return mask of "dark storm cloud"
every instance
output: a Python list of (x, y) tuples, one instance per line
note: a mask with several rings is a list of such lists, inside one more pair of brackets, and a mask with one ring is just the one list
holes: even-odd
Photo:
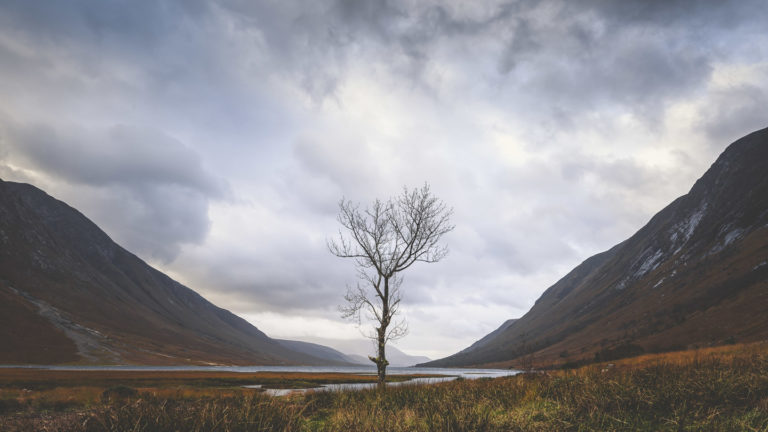
[[(406, 74), (411, 81), (431, 86), (422, 72), (444, 45), (451, 44), (480, 44), (490, 40), (500, 44), (495, 54), (499, 82), (513, 81), (511, 74), (520, 69), (519, 82), (499, 98), (527, 99), (534, 108), (533, 114), (559, 115), (566, 126), (585, 113), (606, 106), (632, 112), (650, 122), (658, 122), (667, 104), (699, 89), (710, 77), (713, 62), (728, 54), (719, 51), (718, 42), (733, 32), (733, 24), (746, 22), (748, 27), (759, 21), (752, 14), (767, 16), (758, 2), (624, 1), (568, 1), (510, 2), (487, 8), (477, 16), (467, 16), (448, 6), (432, 5), (409, 7), (393, 2), (335, 2), (315, 13), (303, 14), (300, 19), (302, 23), (314, 23), (295, 29), (313, 50), (318, 49), (334, 61), (346, 62), (349, 53), (365, 53), (375, 58), (388, 58), (394, 71)], [(332, 93), (345, 69), (307, 63), (306, 81), (315, 95)], [(462, 72), (473, 74), (484, 74), (471, 65)], [(290, 48), (293, 57), (303, 50), (299, 45)], [(399, 53), (407, 60), (405, 66), (396, 61)]]
[(80, 190), (80, 202), (88, 207), (89, 213), (119, 237), (120, 242), (134, 251), (168, 262), (176, 257), (182, 243), (198, 243), (204, 239), (210, 224), (207, 214), (209, 200), (225, 197), (226, 185), (206, 171), (199, 156), (191, 149), (175, 139), (157, 130), (123, 125), (114, 126), (105, 131), (79, 131), (74, 126), (63, 132), (44, 126), (21, 126), (14, 124), (5, 124), (1, 144), (5, 151), (1, 156), (6, 162), (43, 172), (49, 177), (69, 183)]
[[(351, 58), (360, 55), (392, 60), (392, 66), (420, 81), (423, 68), (443, 45), (463, 41), (471, 45), (482, 38), (499, 41), (496, 65), (502, 76), (528, 61), (537, 66), (537, 78), (532, 81), (537, 96), (545, 92), (554, 105), (611, 101), (626, 106), (640, 102), (646, 104), (689, 91), (708, 76), (711, 53), (701, 48), (719, 37), (720, 32), (732, 30), (727, 23), (739, 22), (747, 14), (765, 15), (757, 2), (625, 1), (618, 2), (598, 0), (511, 2), (485, 7), (483, 12), (469, 17), (454, 6), (437, 4), (409, 5), (394, 1), (328, 1), (299, 5), (223, 0), (216, 2), (117, 2), (83, 1), (30, 7), (27, 1), (10, 1), (2, 6), (7, 27), (21, 29), (36, 28), (35, 38), (59, 45), (62, 38), (83, 51), (113, 49), (126, 55), (138, 57), (158, 74), (171, 80), (194, 71), (179, 70), (170, 59), (149, 56), (168, 54), (159, 49), (175, 34), (187, 34), (192, 27), (207, 25), (218, 11), (226, 11), (240, 29), (258, 29), (273, 56), (290, 71), (299, 75), (307, 90), (319, 99), (334, 92)], [(408, 60), (404, 68), (396, 59), (398, 52)], [(197, 55), (209, 56), (205, 49)]]
[(749, 84), (741, 84), (715, 93), (710, 102), (701, 115), (700, 123), (713, 145), (720, 149), (744, 135), (746, 132), (758, 130), (768, 126), (768, 90)]
[(448, 38), (460, 38), (489, 32), (490, 25), (509, 17), (513, 8), (508, 6), (493, 9), (480, 18), (469, 18), (457, 15), (438, 4), (404, 4), (398, 1), (366, 0), (362, 1), (336, 0), (313, 2), (299, 6), (290, 2), (267, 6), (258, 2), (226, 1), (218, 2), (222, 9), (231, 12), (233, 21), (243, 28), (258, 27), (269, 50), (280, 66), (297, 77), (307, 92), (318, 102), (333, 97), (339, 84), (344, 79), (349, 65), (363, 58), (383, 63), (401, 78), (405, 78), (410, 86), (416, 85), (430, 87), (431, 83), (424, 82), (423, 69), (430, 62), (440, 42)]
[[(514, 99), (525, 99), (529, 108), (520, 115), (536, 117), (543, 114), (556, 118), (558, 127), (578, 127), (591, 112), (606, 109), (630, 112), (649, 123), (658, 123), (669, 103), (691, 94), (706, 83), (712, 71), (712, 63), (719, 53), (712, 52), (710, 42), (726, 30), (716, 25), (708, 26), (681, 25), (677, 12), (659, 5), (651, 13), (639, 4), (627, 4), (618, 10), (612, 5), (626, 2), (575, 2), (540, 2), (538, 8), (521, 19), (506, 42), (498, 62), (498, 69), (513, 86), (507, 96), (514, 105)], [(639, 12), (675, 16), (666, 20), (643, 19)], [(718, 17), (706, 15), (714, 21)]]
[(644, 115), (657, 114), (654, 120), (663, 114), (664, 104), (699, 87), (708, 79), (711, 69), (707, 56), (696, 52), (694, 47), (682, 49), (678, 52), (669, 52), (664, 40), (638, 39), (632, 37), (625, 41), (604, 41), (610, 46), (600, 47), (600, 54), (562, 65), (549, 68), (544, 67), (541, 74), (532, 79), (530, 83), (535, 87), (534, 93), (550, 104), (562, 107), (572, 114), (598, 109), (604, 104), (620, 107)]
[[(218, 11), (225, 11), (242, 31), (257, 28), (273, 57), (303, 82), (305, 90), (318, 101), (334, 93), (350, 61), (361, 55), (390, 63), (390, 67), (425, 86), (433, 86), (422, 73), (445, 44), (475, 44), (490, 40), (499, 45), (495, 51), (497, 71), (504, 77), (517, 68), (532, 66), (538, 71), (524, 87), (511, 88), (509, 97), (520, 97), (519, 92), (535, 95), (542, 110), (557, 106), (564, 114), (575, 115), (586, 107), (608, 102), (649, 116), (668, 100), (693, 90), (710, 75), (710, 54), (701, 42), (715, 40), (727, 20), (735, 20), (751, 9), (749, 2), (568, 1), (509, 2), (490, 7), (470, 17), (454, 6), (437, 4), (409, 5), (393, 1), (325, 1), (302, 5), (222, 0), (218, 2), (114, 2), (82, 1), (74, 5), (59, 3), (50, 7), (27, 7), (25, 2), (9, 2), (3, 6), (7, 23), (11, 28), (44, 30), (34, 38), (59, 45), (62, 38), (81, 51), (109, 49), (143, 62), (154, 74), (159, 89), (178, 79), (189, 79), (197, 70), (176, 62), (164, 47), (173, 35), (188, 34), (191, 28), (207, 25)], [(217, 57), (205, 49), (194, 54), (215, 63)], [(470, 67), (465, 73), (483, 73)], [(184, 48), (182, 40), (173, 43)]]
[[(305, 88), (316, 101), (332, 96), (344, 78), (348, 64), (359, 56), (383, 63), (414, 84), (428, 88), (436, 85), (424, 72), (432, 63), (461, 62), (461, 73), (483, 76), (491, 72), (464, 62), (473, 56), (473, 46), (494, 45), (496, 81), (505, 89), (495, 97), (501, 100), (526, 100), (533, 109), (518, 114), (560, 116), (560, 123), (566, 126), (583, 119), (584, 113), (606, 107), (632, 112), (649, 122), (658, 122), (668, 103), (690, 94), (702, 86), (711, 75), (713, 61), (725, 53), (717, 52), (717, 41), (733, 30), (726, 23), (738, 22), (754, 9), (763, 14), (754, 2), (626, 1), (567, 1), (509, 2), (487, 7), (471, 16), (450, 5), (434, 4), (407, 5), (392, 1), (352, 1), (318, 2), (304, 10), (284, 6), (271, 9), (252, 4), (223, 2), (223, 7), (238, 11), (246, 22), (258, 22), (274, 56), (283, 60), (284, 66), (300, 76)], [(466, 56), (437, 59), (447, 46), (465, 46), (452, 55)], [(497, 85), (488, 90), (497, 92)]]

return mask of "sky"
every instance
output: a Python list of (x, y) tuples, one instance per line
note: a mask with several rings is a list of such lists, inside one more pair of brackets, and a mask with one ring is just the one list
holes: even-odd
[(82, 0), (60, 1), (0, 0), (0, 179), (32, 183), (83, 212), (123, 246), (217, 304), (240, 315), (273, 337), (314, 341), (361, 339), (360, 328), (339, 316), (346, 285), (356, 282), (353, 262), (330, 255), (325, 242), (338, 231), (338, 202), (342, 197), (364, 204), (428, 182), (433, 193), (453, 209), (454, 230), (443, 239), (451, 253), (439, 263), (415, 265), (404, 273), (402, 310), (411, 330), (396, 346), (407, 353), (438, 358), (461, 350), (511, 318), (521, 317), (545, 289), (583, 260), (629, 237), (675, 197), (685, 194), (730, 142), (768, 124), (768, 9), (764, 1), (540, 0), (518, 1), (226, 0), (128, 1)]

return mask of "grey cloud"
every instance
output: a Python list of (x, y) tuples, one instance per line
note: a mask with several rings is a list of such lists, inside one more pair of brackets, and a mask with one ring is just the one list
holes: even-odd
[(117, 124), (103, 133), (60, 134), (52, 128), (44, 126), (30, 127), (11, 127), (10, 140), (13, 152), (38, 168), (58, 176), (68, 181), (93, 185), (124, 184), (169, 184), (194, 190), (207, 196), (220, 197), (223, 192), (223, 185), (204, 170), (201, 159), (194, 151), (177, 140), (157, 130)]
[[(504, 48), (499, 65), (500, 72), (514, 74), (506, 79), (517, 83), (507, 96), (511, 101), (525, 99), (529, 109), (518, 114), (525, 116), (565, 117), (560, 125), (581, 124), (589, 113), (603, 109), (616, 109), (635, 113), (649, 124), (658, 124), (668, 103), (690, 94), (704, 85), (711, 74), (714, 55), (701, 41), (702, 36), (688, 28), (647, 27), (627, 22), (621, 25), (615, 22), (605, 22), (606, 18), (571, 6), (567, 17), (557, 21), (537, 20), (524, 21)], [(519, 73), (513, 69), (523, 67)]]
[[(750, 5), (732, 2), (693, 3), (689, 2), (613, 2), (584, 0), (575, 2), (509, 2), (490, 9), (480, 17), (464, 16), (452, 9), (438, 5), (418, 7), (390, 2), (337, 2), (318, 13), (302, 15), (302, 23), (315, 23), (296, 30), (309, 40), (312, 50), (324, 53), (323, 57), (343, 65), (352, 53), (372, 58), (386, 57), (394, 71), (406, 74), (413, 83), (426, 80), (422, 73), (440, 48), (450, 43), (471, 45), (485, 41), (502, 41), (496, 64), (498, 72), (505, 76), (522, 64), (538, 72), (510, 89), (507, 97), (530, 99), (533, 115), (561, 115), (571, 120), (586, 108), (598, 109), (604, 104), (631, 111), (653, 123), (659, 120), (668, 102), (689, 94), (706, 82), (710, 75), (712, 62), (727, 54), (714, 50), (716, 42), (731, 31), (722, 20), (740, 21), (750, 9)], [(314, 61), (304, 65), (310, 72), (305, 75), (305, 86), (314, 95), (331, 94), (338, 84), (344, 67), (318, 67)], [(543, 19), (542, 14), (553, 7), (560, 10), (556, 23)], [(410, 65), (398, 65), (396, 53), (404, 54)], [(463, 72), (476, 74), (484, 72), (470, 67)], [(458, 58), (445, 58), (440, 61), (459, 62)], [(300, 46), (293, 46), (290, 51), (301, 50)]]
[(532, 53), (538, 50), (541, 46), (527, 21), (520, 19), (515, 27), (510, 41), (505, 45), (498, 62), (498, 71), (502, 74), (506, 74), (512, 71), (518, 63), (522, 61)]
[[(435, 55), (445, 44), (482, 44), (491, 41), (501, 41), (495, 64), (498, 72), (505, 76), (520, 66), (536, 72), (508, 89), (505, 97), (530, 99), (533, 115), (560, 115), (575, 123), (574, 117), (588, 108), (597, 109), (605, 105), (632, 111), (654, 124), (662, 115), (667, 102), (688, 94), (705, 83), (711, 72), (711, 64), (717, 53), (709, 51), (701, 42), (717, 40), (725, 29), (715, 23), (720, 15), (698, 8), (691, 10), (684, 3), (647, 5), (643, 2), (628, 2), (622, 7), (613, 6), (616, 2), (510, 2), (488, 10), (480, 17), (463, 16), (454, 10), (438, 5), (419, 7), (379, 3), (375, 6), (369, 2), (337, 3), (321, 14), (303, 16), (304, 20), (330, 22), (327, 29), (314, 24), (301, 31), (314, 31), (304, 37), (314, 41), (311, 45), (343, 65), (351, 53), (361, 53), (370, 59), (388, 57), (391, 69), (428, 88), (433, 85), (422, 73), (429, 63), (436, 61)], [(314, 94), (331, 94), (337, 85), (341, 69), (325, 67), (313, 68), (305, 77), (305, 86)], [(552, 22), (541, 17), (552, 7), (560, 9), (557, 22)], [(396, 59), (398, 53), (404, 54), (408, 64), (400, 65)], [(463, 73), (480, 74), (487, 72), (469, 67)], [(438, 61), (461, 62), (455, 56)], [(501, 82), (519, 77), (501, 77)], [(685, 18), (687, 26), (676, 26)]]
[[(397, 6), (382, 1), (375, 7), (369, 2), (338, 3), (323, 18), (331, 17), (334, 30), (355, 35), (344, 40), (355, 40), (356, 44), (366, 46), (372, 40), (381, 46), (373, 51), (374, 55), (391, 55), (392, 50), (401, 50), (416, 66), (408, 70), (415, 74), (412, 79), (424, 79), (417, 75), (439, 47), (458, 38), (508, 39), (498, 53), (497, 68), (504, 75), (523, 62), (532, 62), (540, 72), (532, 81), (537, 95), (548, 94), (547, 100), (551, 105), (561, 103), (572, 109), (585, 103), (615, 103), (632, 109), (634, 104), (640, 104), (646, 115), (664, 105), (665, 100), (684, 94), (700, 85), (709, 75), (710, 53), (701, 48), (701, 41), (718, 37), (716, 33), (708, 31), (710, 21), (718, 21), (719, 14), (695, 8), (692, 12), (685, 2), (617, 2), (625, 5), (617, 8), (614, 2), (510, 2), (489, 10), (482, 18), (463, 16), (440, 5), (430, 5), (422, 8)], [(543, 11), (553, 7), (561, 9), (556, 23), (541, 18)], [(675, 27), (676, 22), (687, 17), (692, 27)]]
[[(213, 42), (198, 37), (190, 28), (208, 25), (222, 14), (241, 31), (240, 36), (254, 35), (251, 44), (266, 43), (270, 57), (296, 78), (317, 102), (334, 94), (352, 60), (359, 58), (382, 62), (416, 82), (427, 80), (421, 73), (441, 47), (460, 40), (470, 45), (488, 42), (501, 42), (495, 65), (504, 75), (520, 64), (530, 62), (541, 72), (532, 82), (537, 95), (545, 94), (549, 105), (565, 104), (574, 114), (577, 105), (610, 101), (626, 106), (656, 102), (652, 108), (640, 107), (648, 113), (663, 105), (665, 99), (690, 91), (707, 78), (711, 53), (702, 50), (702, 42), (718, 41), (721, 32), (732, 30), (721, 24), (725, 16), (736, 22), (752, 9), (763, 10), (751, 2), (732, 2), (562, 1), (509, 2), (487, 8), (483, 13), (470, 16), (441, 3), (424, 5), (393, 1), (327, 1), (308, 4), (250, 2), (223, 0), (216, 2), (144, 2), (120, 4), (91, 1), (31, 8), (23, 1), (6, 2), (4, 8), (7, 24), (17, 28), (35, 27), (43, 30), (40, 36), (59, 44), (59, 38), (87, 41), (86, 48), (100, 53), (115, 50), (141, 62), (154, 74), (158, 91), (167, 88), (180, 78), (202, 85), (219, 59), (214, 53), (223, 47), (224, 34), (213, 34)], [(549, 22), (540, 16), (549, 9), (559, 10), (556, 22)], [(188, 38), (203, 46), (202, 51), (184, 44)], [(221, 85), (228, 82), (225, 72), (217, 71)], [(196, 67), (190, 67), (189, 58), (200, 59)], [(397, 54), (402, 54), (408, 64), (400, 64)], [(468, 67), (464, 73), (484, 73)], [(448, 58), (452, 62), (462, 62), (460, 58)], [(517, 87), (510, 96), (517, 97)]]
[(592, 72), (594, 81), (587, 81), (594, 93), (601, 94), (595, 87), (598, 82), (606, 89), (602, 96), (608, 98), (614, 98), (629, 104), (635, 103), (646, 104), (653, 102), (662, 102), (658, 106), (663, 107), (663, 103), (667, 98), (671, 99), (695, 89), (707, 80), (712, 70), (706, 55), (697, 51), (693, 46), (686, 47), (678, 51), (669, 51), (663, 40), (634, 43), (616, 47), (617, 56), (596, 70), (586, 71), (584, 79), (587, 73)]
[[(96, 0), (81, 0), (43, 4), (32, 4), (23, 0), (7, 0), (0, 5), (0, 20), (5, 28), (12, 28), (45, 44), (68, 45), (84, 50), (105, 46), (122, 51), (124, 55), (132, 51), (151, 50), (170, 33), (182, 26), (190, 19), (197, 20), (208, 10), (208, 2), (196, 0), (178, 2), (156, 2), (148, 1), (126, 2), (107, 2)], [(27, 31), (35, 28), (34, 32)]]
[[(293, 147), (294, 154), (303, 167), (310, 173), (329, 179), (341, 189), (342, 185), (346, 186), (344, 190), (355, 195), (370, 194), (376, 182), (382, 175), (383, 168), (381, 164), (376, 162), (383, 155), (377, 155), (376, 150), (373, 146), (367, 143), (365, 137), (353, 136), (342, 133), (341, 136), (318, 137), (306, 136), (296, 140)], [(333, 200), (335, 204), (340, 197)]]
[(314, 309), (333, 309), (343, 301), (346, 283), (353, 280), (354, 273), (350, 264), (331, 256), (323, 245), (314, 248), (310, 239), (299, 233), (281, 230), (273, 235), (280, 238), (279, 242), (265, 238), (261, 239), (270, 244), (271, 248), (254, 250), (249, 248), (244, 250), (241, 245), (233, 245), (229, 250), (207, 251), (198, 254), (187, 254), (174, 263), (174, 267), (183, 268), (188, 283), (195, 287), (217, 293), (224, 297), (231, 296), (238, 300), (225, 306), (236, 311), (274, 311), (284, 313), (299, 311), (305, 313)]
[(331, 9), (333, 13), (338, 19), (335, 24), (343, 24), (346, 29), (350, 29), (367, 32), (371, 32), (386, 40), (391, 36), (391, 27), (394, 21), (405, 17), (406, 13), (394, 5), (393, 2), (386, 0), (336, 0)]
[[(141, 185), (119, 184), (86, 192), (82, 186), (77, 192), (78, 196), (64, 197), (68, 202), (75, 203), (102, 227), (114, 235), (116, 241), (130, 251), (167, 264), (177, 258), (183, 245), (204, 242), (211, 224), (208, 215), (209, 198), (195, 190), (169, 183), (158, 183), (149, 185)], [(91, 186), (87, 189), (95, 189)]]
[(479, 19), (457, 16), (441, 5), (421, 5), (402, 2), (369, 0), (361, 1), (336, 0), (317, 2), (297, 8), (287, 3), (269, 9), (260, 4), (230, 1), (221, 1), (221, 7), (233, 12), (234, 19), (243, 27), (257, 25), (273, 57), (288, 72), (296, 75), (306, 91), (317, 101), (332, 98), (350, 63), (361, 58), (382, 64), (414, 85), (427, 89), (431, 86), (422, 74), (439, 44), (447, 38), (471, 36), (485, 32), (490, 25), (509, 16), (514, 8), (508, 7), (494, 9)]
[(599, 183), (632, 191), (645, 188), (656, 183), (664, 183), (663, 172), (642, 166), (632, 159), (626, 158), (611, 160), (598, 160), (584, 156), (580, 157), (570, 157), (561, 164), (561, 171), (566, 181), (580, 181), (590, 175), (595, 176)]
[[(77, 116), (124, 118), (131, 124), (163, 124), (163, 130), (185, 128), (191, 123), (205, 125), (208, 132), (219, 137), (236, 129), (265, 134), (286, 126), (286, 115), (278, 102), (265, 100), (271, 91), (267, 83), (270, 74), (269, 59), (260, 58), (257, 32), (252, 28), (243, 28), (232, 25), (232, 18), (215, 3), (202, 1), (134, 2), (109, 2), (88, 0), (51, 4), (43, 6), (21, 1), (0, 2), (0, 71), (4, 76), (0, 86), (7, 100), (21, 106), (29, 104), (31, 110), (39, 109), (34, 96), (61, 110), (60, 117)], [(224, 147), (241, 137), (241, 133), (219, 143)]]
[[(491, 248), (502, 248), (491, 255), (497, 257), (517, 256), (519, 261), (508, 264), (518, 272), (531, 272), (541, 268), (541, 263), (546, 261), (563, 262), (574, 258), (586, 248), (598, 252), (611, 246), (642, 226), (651, 211), (656, 211), (681, 192), (668, 186), (678, 179), (652, 166), (643, 165), (630, 158), (597, 157), (573, 149), (547, 157), (545, 161), (533, 161), (515, 171), (498, 173), (495, 178), (499, 188), (499, 195), (511, 201), (507, 206), (501, 205), (499, 209), (508, 209), (516, 203), (525, 203), (523, 207), (507, 215), (505, 224), (500, 226), (492, 221), (481, 232)], [(502, 252), (505, 243), (499, 245), (495, 238), (508, 239), (507, 252)], [(580, 245), (580, 252), (573, 250), (571, 245)], [(474, 221), (473, 226), (483, 226)]]
[[(540, 223), (539, 225), (530, 227), (522, 232), (513, 228), (486, 234), (486, 245), (484, 253), (497, 259), (504, 264), (505, 268), (518, 275), (527, 276), (538, 271), (543, 260), (560, 261), (571, 259), (578, 256), (577, 252), (571, 247), (565, 239), (553, 238), (548, 230), (550, 223)], [(554, 212), (550, 214), (541, 216), (554, 224), (562, 223), (552, 219), (564, 218), (571, 219), (567, 213)]]
[(711, 144), (719, 149), (732, 142), (749, 132), (757, 130), (768, 126), (768, 88), (763, 88), (750, 84), (743, 84), (716, 92), (701, 113), (699, 122)]
[(603, 0), (584, 0), (568, 2), (569, 6), (575, 9), (588, 8), (595, 11), (618, 26), (628, 23), (632, 23), (656, 26), (660, 25), (668, 27), (683, 26), (703, 30), (713, 27), (725, 29), (732, 29), (734, 25), (739, 25), (743, 24), (756, 14), (764, 16), (765, 12), (760, 0), (700, 0), (696, 1), (686, 0), (625, 0), (621, 1)]
[[(90, 1), (47, 8), (22, 7), (20, 1), (5, 5), (9, 24), (41, 27), (50, 40), (67, 39), (87, 42), (86, 47), (97, 52), (117, 51), (141, 62), (154, 77), (155, 92), (167, 93), (178, 79), (205, 87), (205, 75), (215, 68), (221, 34), (214, 34), (214, 42), (204, 41), (186, 27), (208, 25), (216, 14), (224, 11), (245, 36), (257, 29), (273, 59), (301, 82), (306, 92), (318, 102), (333, 94), (346, 73), (346, 66), (359, 56), (382, 63), (428, 89), (432, 84), (421, 74), (440, 48), (450, 43), (502, 42), (495, 65), (504, 75), (520, 64), (531, 62), (542, 72), (532, 82), (538, 95), (547, 92), (550, 105), (564, 104), (575, 111), (574, 105), (593, 102), (595, 97), (625, 105), (662, 101), (672, 88), (679, 93), (696, 87), (708, 74), (708, 54), (698, 49), (701, 40), (715, 37), (707, 29), (719, 16), (699, 7), (690, 12), (685, 2), (651, 2), (590, 2), (510, 2), (489, 8), (478, 16), (469, 16), (445, 5), (429, 4), (424, 6), (392, 1), (326, 1), (301, 6), (289, 3), (268, 6), (261, 3), (223, 0), (212, 5), (202, 2), (116, 4)], [(701, 27), (680, 30), (659, 17), (684, 17), (692, 14), (696, 21)], [(542, 10), (554, 7), (562, 10), (557, 23), (541, 19)], [(191, 68), (190, 60), (177, 57), (179, 51), (203, 60)], [(188, 37), (207, 48), (196, 52), (183, 41)], [(225, 94), (206, 99), (236, 98)], [(221, 75), (221, 83), (228, 82), (223, 71)], [(447, 61), (460, 62), (460, 58), (450, 57)], [(483, 73), (469, 69), (465, 73)]]
[(182, 243), (197, 243), (203, 241), (209, 229), (208, 202), (212, 199), (224, 199), (227, 193), (227, 185), (207, 172), (197, 154), (187, 146), (158, 130), (122, 125), (111, 127), (105, 131), (89, 132), (70, 125), (66, 134), (47, 126), (28, 126), (6, 123), (2, 143), (6, 161), (73, 185), (72, 203), (77, 204), (100, 224), (116, 235), (119, 242), (139, 254), (168, 262), (177, 257)]

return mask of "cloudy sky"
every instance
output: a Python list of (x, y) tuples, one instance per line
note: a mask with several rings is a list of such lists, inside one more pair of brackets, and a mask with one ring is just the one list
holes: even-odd
[(768, 124), (768, 10), (764, 1), (612, 1), (606, 0), (514, 1), (228, 0), (126, 1), (84, 0), (60, 1), (0, 0), (0, 179), (30, 182), (83, 211), (122, 245), (216, 303), (244, 317), (271, 336), (306, 340), (360, 338), (355, 325), (340, 318), (337, 308), (355, 275), (352, 263), (330, 255), (325, 240), (337, 231), (337, 203), (342, 196), (364, 203), (428, 182), (436, 195), (453, 207), (456, 229), (445, 238), (452, 252), (440, 263), (412, 267), (405, 275), (405, 310), (411, 333), (396, 346), (409, 353), (439, 357), (462, 349), (508, 319), (523, 315), (543, 290), (584, 259), (625, 239), (672, 199), (686, 192), (731, 141)]

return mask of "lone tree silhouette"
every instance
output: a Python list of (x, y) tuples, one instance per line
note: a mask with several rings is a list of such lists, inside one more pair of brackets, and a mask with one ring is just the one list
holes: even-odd
[(356, 319), (360, 323), (362, 314), (377, 325), (369, 337), (376, 341), (377, 357), (368, 356), (377, 367), (379, 388), (385, 385), (387, 362), (385, 350), (386, 342), (406, 336), (407, 324), (404, 319), (394, 320), (399, 311), (403, 278), (400, 274), (416, 262), (435, 263), (446, 256), (448, 251), (446, 246), (439, 244), (440, 238), (455, 227), (449, 223), (453, 211), (439, 199), (432, 195), (428, 183), (421, 188), (410, 190), (405, 187), (400, 195), (385, 202), (376, 199), (370, 207), (361, 210), (359, 205), (342, 198), (339, 204), (338, 220), (344, 229), (339, 231), (338, 239), (328, 241), (328, 248), (335, 256), (354, 259), (359, 281), (354, 286), (347, 286), (346, 304), (339, 307), (343, 317)]

